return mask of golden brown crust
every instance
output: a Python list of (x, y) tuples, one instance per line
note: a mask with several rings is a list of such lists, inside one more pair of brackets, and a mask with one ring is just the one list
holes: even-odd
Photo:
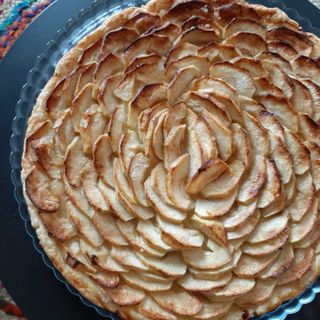
[[(166, 0), (152, 0), (142, 8), (128, 8), (112, 16), (93, 32), (85, 37), (59, 61), (53, 75), (39, 96), (28, 123), (21, 174), (25, 196), (32, 224), (48, 257), (69, 283), (94, 304), (121, 315), (125, 319), (217, 319), (222, 316), (228, 319), (240, 319), (244, 312), (250, 316), (266, 313), (299, 293), (320, 274), (320, 259), (318, 239), (313, 231), (318, 222), (318, 155), (310, 146), (320, 146), (319, 113), (317, 109), (319, 85), (318, 75), (319, 39), (314, 35), (305, 33), (279, 9), (247, 4), (241, 0), (182, 1)], [(245, 296), (255, 287), (257, 304), (245, 303)], [(114, 50), (99, 75), (100, 61), (107, 58), (108, 47)], [(122, 37), (104, 37), (109, 31), (120, 30)], [(270, 290), (259, 296), (260, 283), (266, 283)], [(239, 216), (250, 207), (255, 207), (245, 220)], [(109, 73), (112, 64), (122, 64)], [(120, 159), (109, 166), (115, 154)], [(114, 229), (113, 242), (107, 233)], [(237, 177), (232, 168), (242, 169)], [(112, 229), (105, 229), (103, 223), (109, 223)], [(236, 275), (226, 279), (233, 269)], [(305, 109), (298, 104), (305, 99)], [(248, 249), (240, 255), (245, 243)], [(190, 8), (196, 16), (190, 18)], [(77, 138), (82, 144), (77, 150)]]

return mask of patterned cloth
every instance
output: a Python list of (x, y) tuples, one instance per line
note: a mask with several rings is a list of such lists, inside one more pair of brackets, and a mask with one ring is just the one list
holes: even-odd
[(22, 312), (13, 301), (11, 297), (9, 295), (1, 282), (0, 283), (0, 319), (3, 320), (27, 320), (25, 316), (24, 316)]
[(39, 14), (50, 4), (55, 0), (0, 0), (0, 60), (1, 60), (15, 41), (25, 29), (34, 18)]

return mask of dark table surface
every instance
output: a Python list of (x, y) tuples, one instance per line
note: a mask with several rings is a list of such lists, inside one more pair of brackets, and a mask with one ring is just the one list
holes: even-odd
[[(26, 79), (27, 74), (34, 64), (36, 57), (44, 51), (47, 42), (54, 38), (56, 31), (65, 25), (68, 19), (75, 17), (81, 9), (89, 6), (93, 2), (89, 0), (58, 0), (40, 15), (21, 36), (0, 64), (0, 203), (0, 278), (17, 303), (23, 310), (30, 320), (92, 320), (105, 319), (97, 314), (95, 310), (87, 307), (75, 296), (70, 293), (65, 286), (56, 279), (51, 270), (46, 267), (39, 253), (34, 249), (31, 238), (26, 233), (13, 196), (13, 186), (10, 179), (10, 171), (9, 156), (10, 150), (9, 141), (11, 133), (11, 124), (14, 114), (15, 105), (19, 98), (19, 92)], [(301, 16), (307, 16), (311, 21), (314, 27), (320, 28), (320, 11), (306, 0), (282, 0), (290, 8), (297, 8)], [(286, 318), (290, 320), (314, 320), (319, 319), (320, 307), (320, 298), (306, 306), (297, 314)]]

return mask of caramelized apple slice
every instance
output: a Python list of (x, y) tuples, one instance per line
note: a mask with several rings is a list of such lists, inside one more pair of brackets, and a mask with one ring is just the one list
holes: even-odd
[(179, 209), (188, 211), (195, 207), (192, 200), (189, 196), (186, 191), (186, 185), (185, 183), (188, 176), (188, 172), (190, 155), (188, 154), (184, 154), (172, 163), (168, 169), (167, 178), (167, 185), (168, 195), (170, 199), (175, 205), (175, 207)]
[(74, 206), (71, 202), (67, 202), (66, 205), (66, 209), (68, 216), (77, 230), (80, 235), (94, 247), (96, 248), (102, 245), (103, 243), (103, 239), (99, 233), (98, 232), (91, 220)]
[(252, 97), (255, 91), (255, 87), (254, 82), (248, 71), (238, 66), (232, 64), (228, 62), (224, 62), (222, 63), (218, 63), (212, 66), (210, 72), (210, 76), (215, 78), (219, 78), (225, 81), (232, 86), (237, 89), (238, 93), (244, 96)]

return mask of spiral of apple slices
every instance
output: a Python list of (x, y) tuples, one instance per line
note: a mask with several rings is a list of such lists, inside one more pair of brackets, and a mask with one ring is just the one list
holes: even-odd
[(241, 0), (183, 1), (152, 1), (142, 8), (132, 8), (118, 14), (83, 40), (59, 62), (54, 75), (40, 96), (29, 121), (24, 150), (22, 176), (31, 219), (46, 252), (57, 268), (75, 288), (97, 305), (120, 314), (122, 318), (135, 320), (242, 319), (267, 312), (300, 292), (320, 273), (319, 217), (320, 161), (320, 69), (318, 61), (320, 54), (320, 40), (315, 36), (304, 32), (280, 10), (248, 4)]

